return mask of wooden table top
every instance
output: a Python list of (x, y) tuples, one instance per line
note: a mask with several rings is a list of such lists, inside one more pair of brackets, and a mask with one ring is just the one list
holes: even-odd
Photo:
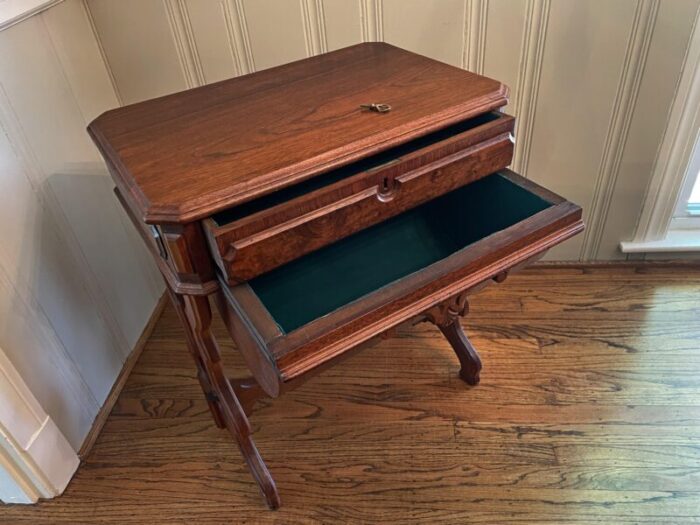
[[(267, 70), (108, 111), (91, 123), (88, 130), (107, 160), (121, 190), (136, 205), (146, 222), (189, 222), (413, 138), (455, 122), (506, 105), (508, 89), (499, 82), (381, 43), (365, 43)], [(393, 108), (386, 114), (360, 109), (363, 103), (387, 103)]]

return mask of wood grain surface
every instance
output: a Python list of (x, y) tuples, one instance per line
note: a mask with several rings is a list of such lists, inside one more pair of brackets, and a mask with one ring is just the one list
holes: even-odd
[(411, 150), (400, 157), (388, 161), (381, 167), (368, 170), (250, 215), (219, 227), (210, 219), (203, 220), (203, 225), (211, 239), (212, 251), (230, 284), (247, 281), (265, 272), (329, 244), (506, 167), (512, 160), (514, 118), (503, 115), (496, 121), (492, 121), (426, 147)]
[[(493, 286), (470, 298), (470, 313), (461, 323), (485, 362), (480, 385), (469, 389), (457, 376), (460, 364), (438, 329), (426, 322), (406, 329), (321, 374), (280, 399), (257, 404), (251, 418), (256, 441), (283, 495), (284, 506), (276, 512), (266, 510), (240, 455), (227, 434), (214, 426), (196, 377), (182, 329), (172, 308), (166, 310), (91, 452), (62, 497), (34, 506), (0, 506), (0, 523), (63, 524), (383, 523), (700, 524), (700, 267), (623, 267), (531, 269), (509, 278), (505, 286)], [(215, 325), (227, 360), (239, 368), (242, 364), (219, 319)]]
[[(106, 112), (92, 122), (87, 128), (103, 155), (111, 163), (119, 188), (135, 205), (145, 222), (191, 222), (233, 205), (449, 125), (504, 106), (508, 100), (508, 88), (501, 83), (383, 43), (364, 43), (296, 62)], [(361, 109), (359, 105), (373, 102), (391, 104), (392, 111), (381, 114)]]

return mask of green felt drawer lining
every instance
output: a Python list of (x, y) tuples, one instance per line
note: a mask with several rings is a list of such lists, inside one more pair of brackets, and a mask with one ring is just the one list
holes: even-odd
[(458, 189), (386, 221), (302, 257), (251, 280), (249, 284), (283, 331), (287, 334), (307, 323), (395, 281), (424, 268), (494, 233), (517, 223), (549, 207), (550, 203), (496, 173)]

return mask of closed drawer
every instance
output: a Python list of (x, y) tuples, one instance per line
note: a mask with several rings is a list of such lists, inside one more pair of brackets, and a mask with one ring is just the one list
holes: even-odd
[(579, 207), (510, 171), (505, 170), (463, 187), (242, 284), (234, 286), (223, 285), (222, 308), (227, 326), (238, 335), (239, 348), (268, 394), (276, 395), (285, 383), (294, 380), (389, 329), (466, 290), (473, 289), (544, 254), (546, 250), (583, 230)]
[(217, 214), (203, 222), (214, 257), (230, 285), (249, 280), (292, 260), (387, 219), (507, 166), (512, 159), (514, 118), (498, 112), (492, 112), (457, 124), (309, 180)]

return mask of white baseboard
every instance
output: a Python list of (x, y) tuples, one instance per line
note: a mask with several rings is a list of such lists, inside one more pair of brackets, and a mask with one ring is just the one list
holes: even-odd
[(79, 458), (53, 420), (47, 415), (2, 350), (0, 348), (0, 501), (8, 503), (34, 503), (41, 498), (52, 498), (62, 493), (79, 465)]

